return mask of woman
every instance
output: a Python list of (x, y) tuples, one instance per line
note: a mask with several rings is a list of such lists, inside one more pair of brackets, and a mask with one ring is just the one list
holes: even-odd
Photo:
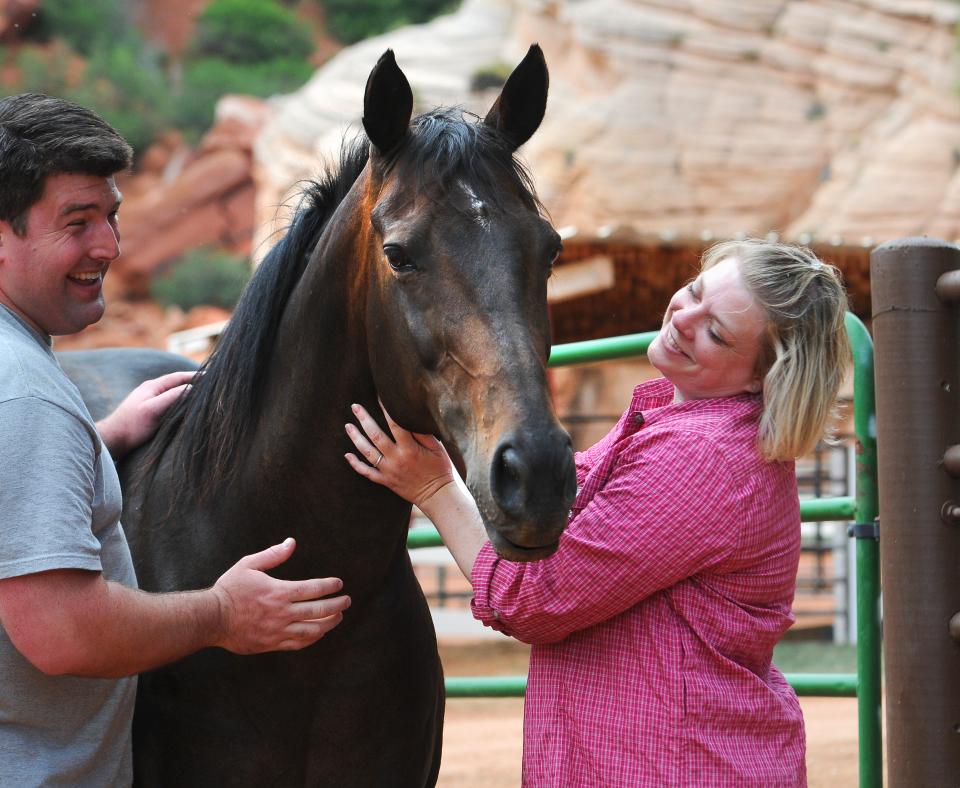
[(826, 428), (850, 353), (843, 321), (847, 302), (838, 271), (802, 248), (756, 241), (719, 243), (704, 255), (700, 276), (673, 296), (648, 357), (664, 377), (637, 386), (629, 408), (606, 438), (576, 458), (579, 490), (569, 525), (554, 556), (531, 564), (500, 560), (486, 541), (479, 512), (435, 438), (410, 434), (389, 421), (395, 442), (358, 406), (354, 410), (368, 438), (350, 424), (346, 430), (366, 462), (351, 454), (346, 457), (356, 471), (415, 503), (434, 522), (474, 590), (473, 615), (485, 624), (533, 645), (525, 707), (523, 772), (525, 785), (794, 786), (806, 784), (803, 721), (796, 695), (771, 661), (774, 645), (794, 620), (791, 611), (800, 547), (799, 507), (793, 459), (810, 451)]

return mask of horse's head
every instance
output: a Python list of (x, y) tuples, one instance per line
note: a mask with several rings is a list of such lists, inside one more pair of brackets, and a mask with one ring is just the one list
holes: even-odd
[(510, 77), (484, 120), (469, 123), (459, 111), (439, 110), (410, 121), (413, 94), (391, 51), (386, 53), (371, 72), (366, 88), (363, 123), (371, 144), (365, 200), (369, 219), (366, 242), (372, 268), (366, 314), (368, 345), (375, 382), (387, 408), (400, 423), (414, 431), (437, 434), (465, 461), (468, 486), (476, 499), (489, 536), (498, 553), (512, 560), (535, 560), (554, 552), (577, 488), (571, 444), (552, 411), (545, 371), (550, 344), (545, 283), (560, 249), (560, 237), (542, 215), (528, 179), (512, 155), (537, 129), (545, 112), (548, 76), (542, 53), (535, 45)]

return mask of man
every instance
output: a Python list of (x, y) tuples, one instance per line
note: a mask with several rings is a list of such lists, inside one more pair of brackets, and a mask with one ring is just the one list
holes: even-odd
[(60, 370), (51, 349), (51, 336), (77, 332), (103, 315), (103, 278), (120, 251), (117, 215), (121, 199), (113, 176), (130, 166), (132, 151), (119, 134), (91, 111), (57, 98), (27, 93), (0, 101), (0, 388), (0, 708), (0, 785), (57, 784), (111, 786), (131, 783), (130, 727), (137, 674), (212, 645), (243, 654), (304, 648), (320, 638), (341, 620), (350, 597), (320, 598), (340, 590), (342, 583), (335, 578), (283, 582), (264, 573), (288, 559), (295, 548), (292, 539), (240, 560), (208, 590), (152, 595), (137, 590), (131, 558), (120, 523), (120, 486), (112, 461), (151, 436), (163, 412), (189, 384), (190, 373), (175, 373), (141, 385), (108, 417), (95, 426), (73, 385)]

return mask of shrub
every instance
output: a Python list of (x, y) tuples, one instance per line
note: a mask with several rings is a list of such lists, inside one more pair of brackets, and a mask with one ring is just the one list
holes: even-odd
[(318, 0), (325, 11), (328, 26), (332, 33), (345, 43), (352, 43), (404, 25), (425, 22), (442, 13), (456, 8), (459, 4), (459, 0)]
[(38, 92), (53, 95), (63, 96), (68, 89), (67, 73), (70, 50), (62, 46), (54, 47), (48, 52), (33, 46), (22, 46), (17, 53), (15, 63), (20, 75), (16, 88), (4, 91), (9, 94), (24, 92)]
[(174, 111), (169, 88), (159, 54), (142, 42), (130, 41), (99, 50), (89, 60), (83, 81), (66, 96), (98, 113), (121, 133), (137, 152), (142, 152), (154, 140), (158, 133), (172, 125)]
[(502, 88), (512, 71), (512, 66), (502, 61), (497, 61), (481, 67), (474, 71), (471, 76), (469, 89), (474, 92), (482, 91), (487, 89)]
[(59, 41), (45, 49), (29, 45), (21, 46), (15, 58), (20, 77), (16, 88), (5, 88), (2, 93), (38, 92), (59, 96), (90, 108), (110, 123), (127, 139), (137, 152), (141, 152), (152, 142), (158, 131), (171, 126), (172, 112), (168, 86), (156, 53), (143, 45), (138, 46), (131, 42), (115, 44), (109, 48), (98, 50), (86, 64), (81, 79), (69, 77), (77, 56), (64, 42)]
[(199, 249), (185, 253), (177, 263), (162, 275), (154, 279), (151, 285), (151, 297), (163, 306), (177, 306), (185, 310), (201, 305), (211, 305), (231, 309), (235, 306), (251, 273), (248, 261), (225, 252), (211, 249)]
[(131, 27), (126, 4), (119, 0), (44, 0), (39, 18), (31, 34), (42, 39), (59, 37), (67, 41), (75, 51), (88, 56), (102, 46), (123, 37)]
[(315, 49), (311, 37), (291, 12), (269, 0), (214, 0), (203, 12), (198, 20), (192, 47), (197, 56), (221, 58), (234, 63), (254, 63), (278, 59), (303, 60)]
[(188, 63), (184, 71), (182, 93), (177, 103), (177, 121), (188, 135), (196, 137), (211, 126), (216, 102), (226, 93), (240, 93), (262, 97), (289, 92), (303, 84), (313, 74), (313, 69), (309, 64), (299, 60), (283, 59), (251, 64), (239, 64), (216, 58), (206, 58)]

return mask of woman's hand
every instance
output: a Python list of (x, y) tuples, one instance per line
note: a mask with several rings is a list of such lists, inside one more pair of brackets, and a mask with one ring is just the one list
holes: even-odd
[(412, 433), (397, 425), (381, 403), (381, 408), (395, 440), (381, 430), (378, 424), (362, 406), (355, 404), (351, 407), (363, 431), (352, 424), (345, 424), (346, 432), (365, 462), (351, 452), (344, 457), (355, 471), (371, 481), (384, 485), (400, 496), (424, 510), (431, 498), (447, 485), (453, 483), (455, 470), (442, 444), (434, 436)]

